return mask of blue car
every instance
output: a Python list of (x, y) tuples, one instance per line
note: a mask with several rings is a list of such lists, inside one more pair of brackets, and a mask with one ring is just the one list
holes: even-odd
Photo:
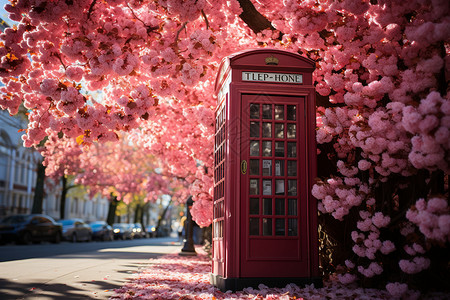
[(62, 225), (55, 222), (55, 220), (49, 216), (41, 214), (22, 214), (18, 215), (6, 216), (0, 223), (0, 243), (15, 242), (18, 244), (24, 244), (39, 243), (43, 241), (49, 241), (55, 243), (60, 243), (62, 236)]

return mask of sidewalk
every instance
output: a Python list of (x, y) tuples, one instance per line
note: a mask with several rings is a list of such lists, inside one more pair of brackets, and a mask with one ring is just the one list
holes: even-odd
[[(198, 256), (192, 257), (180, 256), (176, 254), (169, 254), (155, 259), (151, 259), (146, 270), (138, 274), (129, 282), (120, 289), (116, 289), (114, 295), (109, 299), (147, 299), (164, 300), (168, 299), (181, 300), (204, 300), (249, 299), (261, 300), (265, 299), (296, 300), (303, 299), (308, 300), (337, 299), (395, 299), (387, 291), (373, 289), (353, 288), (344, 286), (335, 281), (325, 282), (323, 288), (316, 289), (312, 286), (300, 288), (295, 285), (289, 285), (284, 288), (269, 288), (261, 284), (258, 289), (249, 288), (234, 293), (230, 291), (226, 293), (221, 292), (209, 283), (209, 274), (212, 267), (208, 257), (201, 247), (196, 247)], [(447, 299), (448, 295), (436, 295), (427, 298), (422, 295), (422, 299)], [(421, 295), (412, 293), (403, 299), (416, 299)]]

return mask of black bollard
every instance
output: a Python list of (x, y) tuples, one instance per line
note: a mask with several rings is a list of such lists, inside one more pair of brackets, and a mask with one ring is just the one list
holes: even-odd
[(193, 238), (193, 223), (192, 216), (190, 212), (190, 208), (192, 207), (193, 203), (192, 196), (191, 196), (187, 199), (186, 204), (186, 220), (184, 224), (185, 228), (185, 236), (183, 241), (184, 245), (179, 255), (192, 256), (196, 256), (197, 254), (195, 250)]

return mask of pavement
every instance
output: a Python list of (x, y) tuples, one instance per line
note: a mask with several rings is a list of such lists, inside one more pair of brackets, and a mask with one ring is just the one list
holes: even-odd
[(137, 241), (123, 241), (122, 247), (116, 246), (95, 251), (59, 255), (48, 257), (33, 258), (0, 262), (0, 300), (21, 299), (58, 300), (83, 299), (107, 299), (114, 294), (114, 289), (119, 288), (131, 279), (134, 273), (138, 273), (149, 265), (149, 258), (156, 258), (166, 254), (180, 252), (182, 245), (176, 238), (163, 238), (159, 239), (144, 239), (139, 245)]

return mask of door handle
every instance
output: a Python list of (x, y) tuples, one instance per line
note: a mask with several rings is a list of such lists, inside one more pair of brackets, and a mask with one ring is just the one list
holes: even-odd
[(241, 174), (245, 175), (247, 171), (247, 162), (246, 160), (242, 160), (241, 163)]

